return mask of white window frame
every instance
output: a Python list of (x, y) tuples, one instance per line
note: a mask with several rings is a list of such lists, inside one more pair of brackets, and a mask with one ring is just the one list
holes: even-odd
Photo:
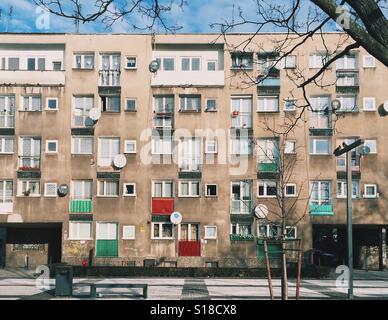
[[(152, 136), (151, 139), (151, 151), (152, 155), (171, 155), (173, 154), (173, 150), (174, 142), (172, 136), (166, 137), (168, 136)], [(165, 146), (170, 144), (170, 148), (165, 148)], [(162, 150), (159, 152), (157, 152), (157, 149), (158, 149)], [(157, 148), (156, 148), (157, 143), (158, 145), (159, 143), (158, 148)], [(166, 149), (170, 149), (167, 152)]]
[[(59, 143), (58, 140), (46, 140), (45, 149), (45, 153), (48, 154), (58, 154), (59, 147)], [(55, 143), (56, 147), (56, 150), (54, 151), (49, 151), (49, 148), (48, 147), (50, 143)]]
[[(336, 111), (339, 112), (357, 112), (359, 108), (358, 107), (358, 96), (355, 94), (349, 94), (347, 95), (341, 95), (337, 96), (337, 100), (339, 100), (341, 104), (340, 106), (342, 106)], [(345, 105), (343, 101), (347, 98), (353, 98), (354, 100), (354, 106), (351, 106), (351, 108), (348, 107), (344, 108)]]
[(326, 53), (321, 53), (317, 52), (309, 55), (309, 68), (312, 69), (317, 69), (322, 68), (329, 58)]
[[(297, 197), (298, 194), (297, 189), (297, 185), (294, 183), (287, 183), (284, 188), (284, 193), (285, 197)], [(287, 191), (287, 187), (290, 187), (291, 185), (294, 189), (294, 193), (292, 194), (288, 194)]]
[[(364, 191), (363, 198), (372, 199), (378, 198), (379, 196), (377, 185), (378, 184), (364, 184)], [(367, 188), (371, 188), (370, 187), (374, 188), (374, 194), (372, 195), (367, 195)]]
[[(94, 136), (72, 136), (71, 139), (71, 154), (74, 155), (93, 155), (94, 151)], [(80, 150), (81, 143), (81, 139), (91, 139), (92, 143), (92, 150), (90, 153), (86, 152), (81, 152), (75, 153), (75, 140), (79, 141), (78, 142), (78, 149)]]
[[(20, 100), (20, 104), (19, 111), (28, 112), (41, 112), (42, 110), (42, 97), (41, 95), (31, 94), (24, 94), (26, 95), (21, 95)], [(35, 98), (38, 97), (40, 98), (40, 105), (39, 110), (32, 110), (33, 106), (32, 105), (32, 98)], [(27, 96), (29, 100), (28, 107), (27, 109), (24, 109), (24, 98), (27, 98)]]
[[(112, 95), (101, 95), (99, 101), (100, 105), (100, 109), (102, 113), (120, 113), (121, 111), (121, 101), (122, 103), (121, 96), (119, 95), (116, 94)], [(119, 103), (118, 110), (114, 110), (112, 107), (112, 100), (113, 98), (118, 99)], [(104, 106), (103, 99), (105, 99), (105, 109), (104, 111)]]
[[(201, 112), (202, 108), (202, 96), (200, 95), (183, 95), (179, 96), (179, 111), (188, 112), (186, 111), (197, 112)], [(199, 104), (196, 109), (188, 109), (188, 99), (199, 99)], [(182, 106), (182, 99), (183, 101), (183, 109)]]
[[(216, 112), (218, 108), (217, 103), (217, 99), (215, 98), (206, 98), (205, 101), (205, 111), (212, 112)], [(207, 105), (208, 101), (215, 101), (215, 108), (213, 109), (209, 109)]]
[[(311, 105), (311, 109), (309, 115), (309, 124), (310, 128), (317, 128), (322, 129), (322, 128), (326, 129), (331, 127), (331, 120), (330, 116), (324, 113), (325, 107), (330, 109), (331, 107), (331, 97), (328, 95), (319, 95), (317, 96), (311, 96), (310, 99)], [(323, 102), (327, 102), (327, 105), (324, 105)]]
[[(111, 179), (98, 179), (97, 182), (97, 196), (100, 197), (114, 198), (119, 197), (120, 193), (119, 182), (119, 180)], [(113, 182), (117, 183), (117, 194), (115, 195), (107, 195), (106, 192), (106, 184), (109, 182)], [(101, 184), (103, 184), (103, 186), (104, 194), (101, 194)]]
[[(129, 154), (136, 154), (137, 152), (137, 141), (135, 140), (128, 140), (128, 139), (124, 141), (124, 153)], [(134, 148), (133, 152), (132, 150), (131, 152), (128, 148), (128, 144), (132, 144)]]
[[(14, 184), (12, 179), (0, 179), (0, 183), (1, 181), (3, 185), (2, 192), (2, 196), (0, 199), (0, 205), (3, 204), (7, 204), (5, 203), (11, 204), (13, 203), (14, 189), (13, 191)], [(7, 182), (11, 182), (11, 195), (10, 200), (12, 201), (6, 201), (10, 198), (7, 199)]]
[[(253, 110), (253, 98), (251, 95), (243, 96), (234, 96), (232, 95), (230, 99), (230, 103), (231, 113), (235, 112), (233, 111), (238, 111), (238, 115), (236, 117), (232, 118), (231, 119), (231, 127), (238, 128), (252, 128), (253, 116), (252, 118)], [(244, 102), (245, 100), (249, 100), (250, 108), (250, 110), (246, 111), (241, 111), (243, 108)], [(238, 101), (238, 105), (237, 109), (234, 109), (233, 105), (233, 101)], [(245, 120), (248, 120), (249, 123), (244, 123)]]
[[(346, 199), (347, 197), (347, 184), (346, 180), (344, 180), (340, 179), (342, 180), (337, 180), (336, 189), (337, 187), (336, 197), (339, 199)], [(357, 180), (352, 180), (352, 199), (359, 199), (360, 197), (360, 182), (357, 178)], [(353, 194), (353, 185), (356, 184), (357, 182), (357, 189), (358, 193), (356, 194), (357, 195)], [(340, 185), (340, 186), (337, 185), (341, 184)]]
[[(217, 62), (219, 61), (215, 60), (207, 60), (206, 65), (206, 71), (212, 72), (217, 71)], [(209, 63), (214, 63), (215, 65), (215, 69), (213, 70), (209, 70)]]
[[(257, 112), (279, 112), (279, 97), (278, 95), (270, 96), (259, 95), (257, 98)], [(270, 109), (268, 107), (268, 100), (270, 99), (276, 99), (277, 101), (277, 106), (276, 110)], [(258, 101), (263, 100), (264, 105), (264, 109), (262, 110), (259, 109), (260, 102)]]
[[(180, 63), (181, 61), (180, 67), (180, 71), (185, 72), (196, 72), (201, 71), (202, 67), (202, 61), (201, 57), (197, 56), (184, 56), (180, 58)], [(182, 66), (183, 60), (184, 59), (189, 59), (189, 69), (187, 70), (183, 70)], [(193, 70), (193, 59), (199, 59), (199, 70)]]
[[(18, 179), (17, 182), (17, 196), (20, 197), (40, 197), (41, 195), (41, 183), (40, 179)], [(36, 181), (39, 185), (39, 193), (37, 194), (30, 194), (27, 196), (24, 195), (22, 191), (22, 186), (23, 182), (26, 182), (27, 186), (27, 189), (29, 189), (29, 184), (32, 182), (36, 183)]]
[[(137, 57), (135, 56), (126, 56), (125, 59), (125, 69), (128, 70), (136, 70), (137, 68)], [(135, 59), (135, 66), (133, 67), (128, 67), (128, 59)]]
[[(284, 69), (294, 69), (296, 68), (296, 64), (297, 56), (295, 55), (288, 55), (284, 57)], [(291, 66), (290, 64), (291, 61)]]
[[(196, 198), (200, 197), (201, 184), (200, 180), (179, 180), (178, 185), (178, 197), (185, 198)], [(188, 183), (188, 195), (183, 195), (182, 192), (182, 183)], [(195, 184), (198, 184), (198, 194), (193, 194), (193, 187), (191, 187)]]
[[(136, 227), (133, 225), (123, 225), (122, 232), (122, 239), (125, 240), (135, 240), (136, 238)], [(126, 232), (125, 231), (126, 229), (131, 230), (130, 233), (133, 236), (125, 236)]]
[[(89, 111), (95, 107), (95, 102), (94, 95), (73, 95), (72, 102), (73, 106), (72, 107), (72, 125), (75, 127), (88, 127), (85, 123), (86, 119), (90, 118), (89, 117)], [(75, 124), (75, 117), (83, 117), (83, 122), (84, 124), (80, 126)], [(82, 109), (76, 108), (76, 100), (78, 99), (82, 99)], [(89, 109), (88, 111), (86, 102), (89, 98), (93, 102), (90, 110)], [(81, 110), (82, 115), (77, 115), (76, 109), (77, 111)]]
[[(218, 152), (218, 145), (217, 140), (213, 139), (210, 139), (205, 141), (205, 153), (208, 154), (217, 154)], [(214, 150), (209, 150), (209, 144), (210, 144), (213, 143), (214, 145)]]
[(51, 195), (47, 193), (48, 187), (48, 185), (55, 185), (55, 190), (57, 190), (57, 183), (50, 182), (46, 182), (45, 184), (44, 182), (44, 196), (47, 197), (57, 197), (57, 193), (54, 194), (56, 195)]
[[(318, 206), (322, 205), (326, 203), (326, 199), (322, 199), (321, 189), (321, 185), (324, 184), (328, 184), (329, 190), (329, 197), (327, 200), (332, 206), (333, 194), (333, 189), (332, 182), (328, 180), (314, 180), (310, 182), (310, 193), (311, 195), (310, 200), (310, 204), (318, 205)], [(318, 191), (317, 196), (318, 194), (318, 199), (313, 199), (312, 196), (312, 188), (314, 183), (316, 183), (318, 184), (318, 188), (317, 189)]]
[[(58, 102), (59, 104), (59, 99), (56, 97), (47, 97), (46, 100), (46, 106), (45, 110), (48, 111), (58, 111), (59, 109)], [(56, 101), (56, 107), (54, 109), (50, 108), (49, 107), (49, 101), (52, 100)]]
[[(363, 100), (363, 111), (368, 112), (372, 112), (376, 111), (376, 98), (374, 97), (364, 97)], [(366, 108), (366, 102), (369, 102), (367, 101), (372, 102), (373, 102), (373, 107), (371, 108)]]
[[(120, 154), (120, 138), (118, 137), (99, 137), (98, 140), (98, 153), (97, 162), (99, 166), (110, 166), (112, 163), (114, 158), (112, 150), (113, 150), (113, 145), (116, 141), (117, 139), (119, 142), (119, 149), (118, 154)], [(102, 159), (101, 158), (101, 153), (102, 149), (101, 146), (102, 140), (109, 140), (109, 154), (104, 157), (103, 159), (105, 160), (109, 158), (111, 159), (111, 163), (107, 165), (105, 163), (101, 164)]]
[[(309, 154), (312, 155), (331, 155), (331, 139), (329, 138), (310, 138), (309, 145)], [(328, 148), (326, 153), (318, 153), (317, 150), (317, 141), (327, 141), (328, 143)], [(313, 145), (311, 149), (311, 146), (311, 141), (313, 141)]]
[[(131, 98), (126, 98), (125, 101), (125, 111), (128, 112), (132, 112), (137, 111), (137, 99), (135, 98), (133, 98), (129, 97)], [(133, 109), (129, 109), (127, 108), (128, 102), (129, 101), (134, 101), (135, 103), (135, 108)]]
[[(375, 139), (365, 139), (364, 142), (364, 146), (368, 146), (370, 149), (370, 153), (368, 154), (376, 154), (378, 153), (377, 148), (377, 140)], [(373, 147), (370, 146), (373, 145)]]
[[(152, 197), (157, 197), (155, 194), (155, 184), (157, 183), (161, 183), (162, 185), (162, 196), (158, 196), (158, 197), (163, 198), (173, 198), (175, 193), (174, 192), (174, 181), (172, 180), (153, 180), (152, 183)], [(166, 190), (165, 185), (171, 183), (171, 195), (166, 195)]]
[[(69, 236), (68, 240), (72, 240), (76, 241), (78, 240), (82, 241), (87, 240), (93, 240), (93, 223), (88, 221), (69, 221)], [(88, 224), (90, 228), (90, 236), (88, 237), (80, 237), (79, 229), (79, 225), (81, 224)], [(76, 227), (75, 233), (76, 235), (77, 236), (73, 237), (72, 236), (74, 232), (72, 232), (72, 227), (73, 229), (75, 225)]]
[[(215, 225), (205, 225), (204, 228), (204, 239), (209, 240), (213, 240), (217, 239), (217, 232), (218, 234), (217, 226)], [(215, 236), (212, 236), (208, 235), (208, 230), (210, 229), (215, 229)]]
[[(284, 154), (296, 154), (296, 140), (288, 139), (289, 140), (285, 140), (284, 147)], [(292, 150), (290, 153), (287, 149), (287, 144), (292, 144), (293, 146)]]
[[(14, 154), (15, 150), (15, 138), (14, 140), (13, 136), (0, 136), (1, 143), (0, 154)], [(12, 142), (12, 151), (10, 152), (6, 152), (5, 149), (5, 141), (7, 140), (11, 140)]]
[[(175, 57), (165, 56), (167, 57), (156, 57), (155, 59), (160, 62), (159, 69), (160, 71), (167, 72), (174, 72), (176, 69), (176, 61)], [(167, 59), (172, 59), (173, 61), (173, 69), (171, 70), (165, 70), (164, 67), (164, 60), (166, 60)]]
[(180, 140), (178, 146), (178, 166), (181, 171), (200, 171), (202, 159), (202, 139), (198, 138), (184, 137), (183, 140)]
[[(169, 222), (152, 222), (151, 225), (151, 239), (166, 240), (173, 240), (174, 238), (174, 233), (175, 229), (173, 224)], [(163, 237), (163, 227), (161, 227), (165, 224), (173, 226), (172, 227), (172, 236), (170, 237)], [(155, 237), (154, 234), (154, 225), (159, 225), (159, 237)]]
[[(211, 198), (215, 198), (218, 197), (218, 184), (214, 183), (207, 183), (209, 184), (205, 184), (205, 197)], [(209, 185), (216, 186), (216, 193), (215, 195), (211, 195), (207, 194), (207, 188)]]
[[(118, 224), (115, 222), (96, 222), (96, 240), (118, 240), (118, 232), (119, 232), (118, 228)], [(108, 225), (108, 233), (107, 231), (108, 236), (106, 237), (105, 238), (100, 235), (100, 226), (104, 224)], [(114, 231), (114, 238), (112, 235), (112, 231)]]
[[(77, 181), (82, 183), (82, 198), (77, 200), (91, 200), (93, 197), (93, 180), (89, 179), (85, 179), (87, 180), (72, 180), (71, 183), (71, 198), (74, 199), (74, 192), (75, 188), (74, 187), (74, 183)], [(91, 197), (89, 198), (88, 199), (85, 195), (85, 182), (91, 182)]]
[[(351, 54), (346, 54), (337, 60), (336, 65), (336, 69), (341, 70), (352, 70), (357, 69), (358, 62), (358, 58), (357, 54), (353, 53), (349, 53)], [(339, 62), (342, 61), (343, 61), (343, 68), (338, 68)], [(349, 62), (352, 60), (354, 60), (354, 67), (350, 68), (351, 63)]]
[[(283, 108), (285, 112), (291, 112), (296, 111), (296, 103), (297, 99), (293, 98), (288, 98), (284, 100), (284, 108)], [(286, 107), (288, 102), (293, 102), (293, 107), (291, 109)]]
[[(136, 197), (137, 193), (136, 195), (136, 183), (123, 183), (123, 196), (126, 197)], [(133, 192), (132, 194), (128, 194), (126, 189), (126, 185), (127, 187), (128, 185), (132, 185), (133, 187)]]
[[(277, 190), (277, 194), (278, 192), (279, 186), (277, 182), (275, 180), (271, 181), (267, 180), (259, 180), (257, 184), (257, 197), (260, 198), (275, 198), (278, 196), (276, 195), (268, 195), (268, 184), (271, 183), (275, 183), (275, 186)], [(260, 195), (259, 192), (259, 188), (262, 184), (264, 187), (264, 195)]]
[[(375, 60), (376, 62), (376, 60), (372, 55), (368, 54), (364, 54), (363, 57), (363, 68), (375, 68), (376, 66)], [(372, 65), (367, 65), (366, 62), (366, 58), (371, 58), (373, 62)]]
[[(73, 52), (73, 68), (76, 69), (81, 70), (79, 69), (86, 70), (93, 70), (95, 67), (96, 61), (94, 52), (86, 53), (88, 52), (82, 53)], [(85, 67), (85, 57), (88, 56), (92, 56), (93, 58), (93, 63), (91, 67)], [(77, 56), (81, 56), (81, 67), (78, 67), (77, 64)]]
[(247, 234), (250, 235), (254, 235), (253, 224), (254, 223), (248, 223), (240, 222), (242, 223), (234, 222), (230, 224), (230, 235), (233, 235), (233, 225), (236, 225), (236, 231), (235, 235), (241, 235), (240, 230), (240, 226), (250, 226), (250, 231), (252, 232)]

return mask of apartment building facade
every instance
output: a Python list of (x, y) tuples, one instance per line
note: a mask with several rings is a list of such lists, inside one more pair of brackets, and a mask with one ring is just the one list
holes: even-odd
[[(275, 214), (268, 221), (255, 219), (253, 213), (255, 206), (266, 205), (271, 213), (277, 210), (274, 200), (279, 189), (277, 153), (281, 151), (284, 159), (298, 156), (292, 175), (284, 187), (286, 198), (296, 199), (294, 211), (287, 219), (289, 238), (302, 238), (305, 263), (345, 264), (346, 187), (344, 159), (333, 156), (334, 147), (361, 137), (370, 149), (368, 156), (352, 155), (353, 196), (355, 244), (355, 266), (362, 267), (367, 256), (371, 269), (386, 267), (386, 229), (388, 224), (387, 177), (388, 144), (383, 140), (388, 132), (386, 120), (378, 116), (377, 107), (387, 100), (387, 69), (361, 48), (339, 60), (324, 76), (333, 84), (325, 86), (308, 86), (307, 93), (313, 111), (306, 111), (297, 125), (282, 142), (262, 126), (263, 120), (277, 127), (297, 114), (296, 101), (303, 101), (302, 93), (297, 91), (289, 76), (297, 66), (309, 76), (324, 62), (318, 42), (311, 40), (274, 68), (268, 67), (274, 59), (273, 40), (282, 34), (258, 34), (243, 51), (229, 49), (247, 38), (246, 34), (227, 35), (227, 42), (213, 34), (168, 35), (124, 34), (0, 34), (0, 266), (23, 266), (28, 255), (30, 265), (63, 262), (79, 265), (86, 262), (93, 265), (206, 267), (225, 266), (255, 267), (262, 264), (259, 241), (264, 238), (276, 238), (280, 230)], [(334, 99), (342, 104), (335, 117), (325, 110)], [(340, 33), (327, 34), (328, 45), (336, 46)], [(255, 79), (268, 69), (272, 72), (266, 79), (257, 83), (246, 79)], [(178, 224), (171, 224), (171, 213), (179, 212), (183, 220)]]

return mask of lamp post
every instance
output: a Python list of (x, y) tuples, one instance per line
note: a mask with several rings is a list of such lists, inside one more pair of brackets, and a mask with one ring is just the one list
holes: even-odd
[(345, 153), (346, 153), (346, 169), (347, 177), (346, 181), (347, 185), (347, 246), (348, 266), (349, 270), (348, 293), (348, 298), (353, 300), (353, 250), (352, 217), (352, 191), (351, 156), (351, 151), (364, 143), (364, 140), (359, 139), (354, 142), (348, 145), (344, 143), (341, 149), (341, 145), (334, 150), (334, 155), (337, 157)]

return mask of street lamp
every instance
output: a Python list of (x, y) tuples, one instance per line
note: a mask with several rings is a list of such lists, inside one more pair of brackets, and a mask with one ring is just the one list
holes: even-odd
[(348, 298), (353, 300), (353, 245), (352, 222), (352, 186), (351, 163), (351, 151), (364, 143), (364, 140), (359, 139), (354, 142), (348, 145), (344, 142), (342, 147), (340, 146), (335, 149), (333, 153), (337, 157), (345, 153), (346, 153), (346, 169), (347, 177), (346, 181), (347, 185), (347, 244), (348, 266), (349, 270), (348, 293)]

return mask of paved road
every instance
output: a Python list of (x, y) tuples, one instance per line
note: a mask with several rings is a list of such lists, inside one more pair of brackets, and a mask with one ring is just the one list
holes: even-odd
[[(187, 278), (113, 278), (109, 279), (95, 278), (75, 278), (74, 283), (73, 299), (89, 299), (89, 288), (88, 284), (97, 282), (132, 283), (148, 283), (148, 300), (200, 300), (223, 299), (231, 300), (236, 299), (269, 299), (267, 279), (215, 278), (197, 279)], [(35, 299), (39, 300), (56, 299), (55, 294), (54, 279), (49, 279), (49, 287), (42, 289), (36, 288), (36, 280), (32, 273), (21, 270), (0, 270), (0, 299)], [(355, 298), (364, 299), (388, 299), (388, 272), (356, 272), (354, 286)], [(346, 288), (337, 288), (334, 275), (330, 279), (322, 280), (306, 279), (301, 281), (301, 299), (342, 299), (346, 297)], [(141, 289), (99, 289), (102, 295), (99, 299), (143, 299), (141, 295)], [(275, 296), (280, 297), (280, 279), (273, 279)], [(295, 297), (295, 281), (289, 281), (290, 298)]]

